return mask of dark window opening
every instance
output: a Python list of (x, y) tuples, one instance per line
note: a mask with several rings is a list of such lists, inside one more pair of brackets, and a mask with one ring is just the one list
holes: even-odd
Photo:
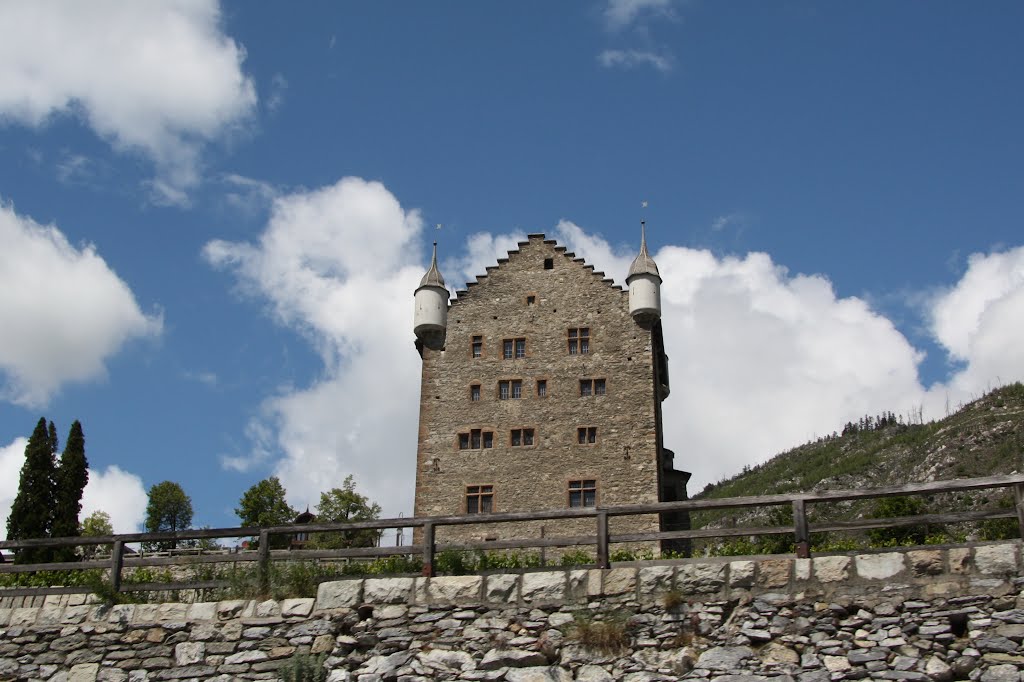
[(531, 446), (534, 444), (534, 429), (530, 428), (525, 428), (523, 429), (513, 429), (510, 433), (510, 444), (512, 447)]
[(584, 354), (589, 354), (589, 340), (590, 342), (589, 328), (569, 328), (567, 334), (568, 352), (571, 355)]
[(472, 336), (472, 358), (480, 358), (482, 355), (483, 336)]
[(493, 485), (466, 486), (466, 510), (468, 514), (485, 513), (493, 512)]
[(471, 401), (481, 401), (481, 386), (478, 384), (473, 384), (470, 388)]
[(537, 380), (536, 385), (538, 398), (545, 398), (547, 395), (547, 380)]
[(578, 427), (578, 444), (596, 444), (596, 439), (597, 427)]
[(470, 449), (493, 448), (493, 432), (479, 429), (472, 429), (471, 431), (458, 434), (460, 450)]
[(549, 270), (553, 269), (553, 259), (551, 258), (545, 258), (544, 261), (544, 268), (545, 270)]
[(569, 490), (569, 507), (591, 507), (596, 506), (596, 480), (580, 480), (578, 481), (570, 481), (568, 486)]

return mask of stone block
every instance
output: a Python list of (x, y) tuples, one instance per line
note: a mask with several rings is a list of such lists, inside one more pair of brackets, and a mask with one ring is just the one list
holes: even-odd
[(572, 601), (586, 600), (589, 590), (589, 571), (585, 569), (577, 569), (568, 571), (568, 589), (567, 598)]
[(640, 599), (655, 599), (662, 594), (673, 589), (674, 566), (648, 566), (638, 569), (637, 578)]
[(205, 655), (205, 645), (201, 642), (182, 642), (175, 645), (175, 662), (177, 666), (183, 666), (201, 663)]
[(758, 583), (761, 587), (772, 588), (778, 588), (785, 587), (789, 584), (792, 568), (793, 560), (789, 559), (774, 559), (760, 561), (757, 568), (758, 578)]
[(35, 623), (39, 609), (31, 607), (19, 607), (12, 609), (8, 623), (10, 627), (27, 626)]
[(178, 622), (187, 620), (188, 608), (189, 604), (176, 604), (166, 603), (160, 605), (157, 612), (157, 620), (161, 622)]
[(718, 592), (725, 585), (725, 575), (727, 564), (723, 563), (696, 563), (692, 564), (685, 564), (679, 567), (676, 578), (676, 588), (686, 594), (709, 594)]
[(484, 597), (487, 602), (514, 603), (518, 600), (518, 595), (517, 590), (520, 576), (513, 574), (495, 574), (485, 576)]
[(10, 620), (12, 609), (8, 608), (0, 608), (0, 627), (4, 627), (7, 626)]
[(188, 620), (193, 622), (198, 621), (212, 621), (217, 619), (217, 602), (197, 602), (189, 605), (188, 614)]
[(363, 581), (363, 601), (372, 604), (389, 604), (409, 602), (411, 598), (415, 579), (400, 577), (398, 578), (368, 578)]
[(67, 682), (96, 682), (99, 667), (99, 663), (83, 663), (71, 667), (67, 677)]
[(813, 559), (813, 566), (815, 578), (822, 583), (837, 582), (845, 580), (849, 577), (850, 558), (843, 556), (832, 556), (830, 557), (822, 557)]
[(135, 605), (131, 604), (116, 604), (109, 611), (107, 619), (109, 623), (124, 624), (131, 623), (134, 617)]
[(528, 573), (523, 574), (521, 580), (521, 596), (523, 601), (532, 603), (545, 602), (561, 602), (565, 600), (567, 585), (567, 576), (565, 571), (551, 571)]
[(427, 596), (430, 602), (467, 604), (479, 602), (483, 583), (483, 576), (466, 576), (448, 576), (434, 577), (429, 579), (426, 586)]
[(635, 568), (613, 568), (602, 571), (596, 571), (601, 574), (599, 584), (600, 593), (607, 596), (626, 595), (631, 596), (635, 595), (637, 587), (637, 578), (638, 570)]
[(949, 572), (955, 574), (965, 574), (969, 572), (970, 548), (953, 548), (948, 550), (947, 555), (948, 560)]
[(254, 607), (253, 616), (257, 618), (269, 618), (276, 617), (281, 615), (281, 610), (280, 606), (276, 600), (271, 599), (255, 603)]
[(136, 606), (133, 623), (152, 623), (158, 621), (159, 605), (157, 604), (137, 604)]
[(974, 552), (974, 561), (979, 572), (985, 575), (994, 575), (1005, 576), (1017, 574), (1017, 563), (1016, 548), (1014, 544), (1005, 543), (975, 547)]
[(320, 610), (355, 607), (362, 601), (363, 580), (344, 580), (340, 581), (324, 582), (318, 586), (315, 608)]
[(857, 574), (860, 578), (870, 580), (886, 580), (902, 572), (905, 568), (904, 554), (900, 552), (887, 552), (885, 553), (857, 555), (854, 561)]
[(810, 580), (812, 569), (812, 560), (805, 558), (799, 558), (794, 560), (794, 580), (801, 581), (805, 581)]
[(944, 568), (942, 554), (942, 550), (912, 550), (907, 552), (907, 560), (914, 575), (920, 577), (938, 575), (942, 573)]
[(241, 617), (248, 602), (245, 600), (226, 600), (217, 603), (216, 610), (218, 620), (229, 620)]
[(312, 612), (316, 601), (312, 598), (292, 598), (290, 599), (284, 599), (281, 603), (281, 615), (286, 618), (293, 617), (304, 617), (309, 616)]

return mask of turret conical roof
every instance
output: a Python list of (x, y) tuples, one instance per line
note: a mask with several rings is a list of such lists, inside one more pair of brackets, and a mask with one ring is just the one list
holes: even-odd
[(627, 276), (627, 280), (634, 275), (647, 274), (651, 274), (660, 278), (660, 274), (657, 266), (653, 258), (649, 255), (646, 243), (645, 232), (645, 222), (641, 221), (642, 233), (640, 251), (632, 263)]
[(431, 264), (428, 270), (420, 281), (420, 287), (429, 286), (446, 288), (445, 282), (437, 266), (437, 242), (433, 242), (433, 252)]

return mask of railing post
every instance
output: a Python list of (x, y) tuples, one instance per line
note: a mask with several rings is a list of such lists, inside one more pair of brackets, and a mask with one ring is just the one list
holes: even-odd
[(1014, 493), (1015, 505), (1019, 528), (1020, 537), (1024, 539), (1024, 484), (1019, 483), (1015, 484), (1013, 489)]
[(609, 548), (608, 515), (607, 511), (598, 511), (596, 515), (596, 521), (597, 543), (596, 549), (597, 555), (597, 567), (604, 569), (610, 568)]
[(792, 502), (796, 554), (798, 558), (810, 558), (810, 542), (809, 531), (804, 500), (798, 499)]
[(110, 573), (110, 584), (112, 592), (116, 594), (120, 592), (121, 582), (121, 574), (123, 563), (123, 548), (124, 542), (121, 540), (115, 540), (112, 546)]
[(426, 522), (423, 527), (422, 540), (423, 562), (422, 575), (426, 577), (434, 577), (434, 560), (435, 548), (434, 523)]
[(270, 540), (269, 532), (264, 529), (260, 531), (258, 551), (258, 580), (260, 593), (264, 596), (269, 595), (270, 591)]

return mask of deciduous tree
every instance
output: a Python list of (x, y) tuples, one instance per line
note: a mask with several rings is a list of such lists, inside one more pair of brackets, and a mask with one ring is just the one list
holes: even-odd
[[(177, 482), (165, 481), (152, 486), (149, 492), (149, 501), (147, 505), (145, 528), (147, 532), (173, 532), (185, 530), (191, 527), (193, 512), (191, 501)], [(148, 549), (175, 549), (179, 543), (176, 539), (154, 543), (144, 543)]]
[[(356, 491), (353, 476), (349, 475), (345, 479), (341, 488), (334, 488), (321, 494), (317, 512), (317, 523), (339, 522), (353, 522), (377, 519), (380, 515), (381, 507)], [(313, 535), (311, 544), (318, 547), (335, 549), (340, 548), (375, 546), (379, 536), (379, 531), (370, 529), (354, 531), (322, 533)]]
[[(291, 523), (296, 515), (296, 511), (287, 503), (285, 490), (277, 476), (272, 476), (253, 485), (244, 493), (235, 512), (239, 518), (243, 527), (266, 526), (281, 525)], [(287, 546), (288, 538), (283, 536), (272, 538), (272, 546), (276, 547)]]
[[(83, 537), (93, 537), (114, 535), (110, 515), (101, 510), (97, 510), (84, 519), (79, 530), (79, 535)], [(82, 555), (87, 559), (93, 557), (101, 547), (106, 551), (110, 551), (110, 545), (87, 545), (83, 546)]]

